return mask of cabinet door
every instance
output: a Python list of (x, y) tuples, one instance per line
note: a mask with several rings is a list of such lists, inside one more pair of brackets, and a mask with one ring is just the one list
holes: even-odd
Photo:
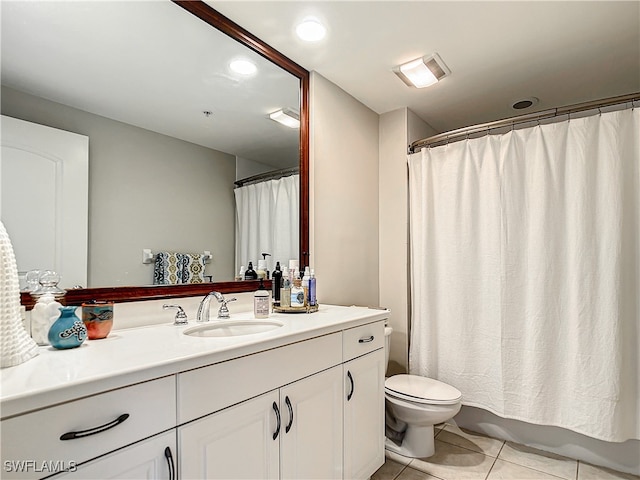
[(342, 479), (342, 449), (343, 395), (342, 366), (339, 365), (281, 388), (280, 394), (283, 429), (281, 441), (281, 478), (298, 480), (311, 478), (334, 479)]
[(176, 433), (174, 429), (165, 433), (160, 434), (84, 464), (68, 472), (55, 475), (54, 479), (79, 479), (86, 480), (93, 479), (172, 480), (176, 480)]
[(179, 469), (181, 479), (277, 479), (279, 475), (279, 441), (283, 428), (279, 420), (278, 399), (277, 391), (272, 391), (205, 417), (178, 428), (178, 435), (180, 456)]
[(344, 364), (345, 391), (344, 404), (344, 440), (345, 444), (344, 479), (364, 479), (370, 477), (384, 462), (384, 384), (385, 362), (384, 348), (357, 358)]

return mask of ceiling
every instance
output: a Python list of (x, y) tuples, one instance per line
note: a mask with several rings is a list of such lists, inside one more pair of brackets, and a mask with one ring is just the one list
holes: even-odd
[[(299, 131), (282, 126), (269, 119), (268, 114), (280, 108), (298, 107), (300, 84), (297, 78), (169, 1), (15, 1), (1, 0), (2, 85), (78, 109), (279, 168), (299, 165)], [(252, 76), (237, 75), (228, 68), (229, 61), (237, 58), (248, 59), (257, 65), (258, 73)]]
[[(219, 1), (206, 2), (308, 70), (318, 72), (379, 114), (406, 106), (439, 132), (550, 108), (640, 91), (640, 2), (587, 1), (551, 2), (443, 1)], [(2, 84), (104, 116), (281, 168), (298, 159), (298, 134), (266, 119), (268, 111), (298, 103), (298, 81), (250, 51), (263, 74), (253, 79), (236, 78), (226, 70), (213, 69), (212, 65), (240, 54), (238, 44), (168, 1), (115, 2), (75, 1), (2, 1)], [(437, 51), (452, 72), (437, 85), (422, 89), (409, 88), (390, 71), (396, 65)], [(295, 39), (295, 23), (310, 14), (320, 19), (328, 28), (327, 38), (311, 45)], [(510, 107), (515, 101), (532, 96), (541, 99), (535, 107), (518, 112)], [(203, 110), (213, 111), (210, 117), (203, 116)]]
[[(513, 1), (509, 2), (487, 1), (262, 1), (207, 1), (215, 8), (308, 70), (316, 71), (379, 114), (403, 107), (410, 109), (439, 132), (536, 111), (640, 91), (640, 2), (590, 1)], [(396, 65), (435, 52), (440, 55), (452, 73), (436, 85), (422, 89), (409, 88), (390, 70)], [(294, 29), (297, 22), (307, 16), (315, 16), (329, 29), (326, 38), (314, 45), (296, 39)], [(516, 100), (536, 96), (540, 103), (526, 110), (515, 110), (510, 107)]]

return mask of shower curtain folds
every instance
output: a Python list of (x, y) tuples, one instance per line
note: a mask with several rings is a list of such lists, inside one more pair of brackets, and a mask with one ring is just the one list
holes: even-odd
[(481, 407), (501, 416), (538, 424), (560, 426), (607, 442), (640, 439), (639, 361), (640, 307), (640, 110), (629, 109), (533, 127), (426, 149), (409, 156), (412, 320), (410, 372), (450, 383), (463, 392), (463, 404)]
[(236, 273), (242, 265), (247, 266), (250, 260), (255, 267), (263, 252), (272, 255), (266, 259), (269, 270), (273, 271), (276, 261), (280, 261), (282, 266), (288, 265), (289, 259), (298, 259), (299, 243), (299, 175), (293, 175), (274, 180), (270, 180), (243, 186), (234, 189), (236, 204)]

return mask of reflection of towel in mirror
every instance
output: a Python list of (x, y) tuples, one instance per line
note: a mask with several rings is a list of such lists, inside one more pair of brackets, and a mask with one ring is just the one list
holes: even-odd
[(205, 255), (201, 254), (185, 253), (183, 256), (183, 262), (182, 283), (204, 283)]
[(154, 279), (153, 283), (156, 285), (168, 285), (194, 283), (204, 283), (205, 256), (202, 254), (180, 253), (172, 252), (158, 252), (155, 257), (154, 272)]
[(399, 446), (402, 444), (407, 426), (407, 424), (395, 418), (389, 406), (385, 402), (385, 436)]

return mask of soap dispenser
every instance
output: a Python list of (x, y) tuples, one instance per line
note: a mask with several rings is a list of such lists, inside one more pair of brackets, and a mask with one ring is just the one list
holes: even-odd
[(282, 278), (283, 278), (281, 269), (279, 261), (277, 262), (274, 271), (272, 275), (272, 294), (273, 302), (274, 306), (280, 306), (281, 293), (282, 283)]
[(270, 294), (266, 289), (263, 283), (263, 279), (260, 279), (260, 283), (258, 289), (254, 294), (254, 315), (255, 319), (266, 318), (269, 316), (270, 308)]
[(246, 270), (245, 273), (244, 279), (247, 280), (257, 280), (258, 276), (256, 272), (253, 268), (253, 265), (251, 261), (250, 261)]

